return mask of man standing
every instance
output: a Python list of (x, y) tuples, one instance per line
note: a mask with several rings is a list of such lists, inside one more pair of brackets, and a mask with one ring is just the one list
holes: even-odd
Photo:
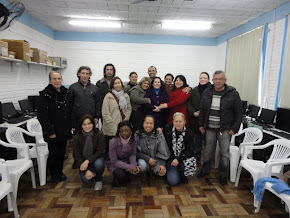
[(111, 79), (115, 76), (116, 72), (116, 70), (113, 64), (109, 63), (104, 66), (103, 73), (104, 77), (101, 80), (97, 81), (96, 86), (97, 86), (100, 93), (101, 101), (101, 107), (103, 102), (103, 101), (106, 94), (108, 93), (110, 85)]
[(97, 124), (98, 120), (101, 116), (101, 101), (99, 91), (95, 85), (90, 82), (90, 78), (92, 74), (91, 69), (86, 66), (81, 66), (77, 72), (78, 82), (74, 83), (69, 87), (70, 99), (72, 103), (72, 127), (76, 129), (78, 128), (78, 124), (80, 117), (86, 114), (90, 114), (94, 119)]
[(216, 71), (213, 75), (213, 86), (209, 86), (203, 93), (200, 104), (199, 125), (199, 129), (202, 134), (206, 134), (206, 142), (203, 166), (198, 175), (198, 178), (202, 177), (210, 172), (211, 168), (211, 164), (215, 154), (216, 145), (218, 140), (220, 148), (220, 161), (219, 165), (220, 185), (226, 185), (227, 183), (229, 168), (229, 149), (231, 136), (238, 132), (242, 118), (242, 103), (239, 95), (235, 88), (227, 85), (224, 71)]
[(156, 77), (157, 72), (157, 68), (153, 66), (150, 66), (148, 69), (149, 83), (150, 87), (151, 85), (152, 80)]

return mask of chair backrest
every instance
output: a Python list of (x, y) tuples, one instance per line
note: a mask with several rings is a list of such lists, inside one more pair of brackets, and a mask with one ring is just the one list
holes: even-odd
[(261, 142), (263, 138), (263, 132), (258, 128), (253, 127), (249, 127), (247, 128), (242, 130), (240, 133), (245, 133), (245, 137), (244, 138), (243, 143), (250, 143), (257, 144)]
[(26, 143), (24, 138), (23, 136), (23, 132), (21, 128), (17, 127), (12, 127), (7, 129), (5, 135), (6, 133), (6, 137), (9, 143)]
[(29, 132), (36, 133), (42, 133), (42, 128), (38, 120), (39, 119), (30, 119), (29, 121), (28, 119), (27, 125), (27, 129)]
[(4, 159), (0, 159), (0, 184), (3, 183), (7, 183), (8, 181), (8, 174), (6, 166), (5, 161)]
[(284, 139), (277, 139), (270, 142), (274, 145), (274, 147), (270, 157), (267, 162), (269, 161), (273, 161), (282, 159), (286, 159), (289, 158), (290, 154), (290, 140)]

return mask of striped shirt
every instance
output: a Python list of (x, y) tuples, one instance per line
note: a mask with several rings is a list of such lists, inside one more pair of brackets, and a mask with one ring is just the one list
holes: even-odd
[(224, 93), (225, 91), (223, 90), (219, 92), (213, 90), (213, 97), (211, 106), (210, 110), (209, 117), (208, 127), (211, 128), (216, 129), (220, 128), (220, 109), (221, 97)]

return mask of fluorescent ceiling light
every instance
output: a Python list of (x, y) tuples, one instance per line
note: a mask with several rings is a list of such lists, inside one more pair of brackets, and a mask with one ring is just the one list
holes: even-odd
[(82, 19), (97, 20), (121, 20), (120, 18), (112, 17), (111, 16), (107, 17), (101, 17), (87, 16), (83, 16), (71, 15), (66, 16), (70, 18)]
[(78, 26), (90, 27), (94, 27), (111, 28), (121, 28), (122, 24), (121, 22), (115, 21), (100, 21), (84, 20), (72, 20), (68, 22), (70, 23), (68, 24)]
[(163, 27), (161, 28), (170, 29), (188, 30), (208, 30), (211, 28), (211, 24), (210, 22), (200, 21), (189, 21), (173, 20), (169, 20), (167, 21), (163, 21), (161, 25)]

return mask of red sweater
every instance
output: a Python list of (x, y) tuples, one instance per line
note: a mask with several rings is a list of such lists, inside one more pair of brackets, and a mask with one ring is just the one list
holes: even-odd
[(188, 114), (187, 113), (187, 109), (186, 104), (187, 100), (190, 96), (190, 94), (188, 94), (182, 91), (183, 88), (178, 88), (180, 89), (175, 89), (170, 95), (169, 103), (167, 104), (170, 111), (169, 116), (168, 123), (172, 123), (174, 113), (179, 112), (183, 113), (185, 115), (186, 121), (186, 126), (189, 126), (190, 123)]

